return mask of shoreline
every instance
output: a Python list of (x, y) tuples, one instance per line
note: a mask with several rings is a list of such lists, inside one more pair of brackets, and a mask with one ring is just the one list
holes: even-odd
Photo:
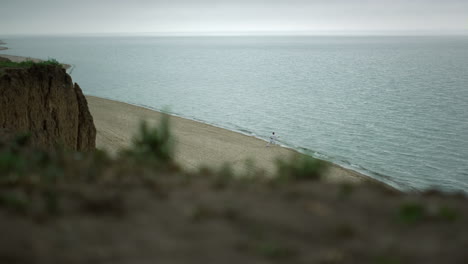
[[(41, 59), (35, 58), (30, 57), (13, 55), (5, 54), (0, 54), (0, 57), (6, 58), (12, 61), (13, 62), (21, 62), (26, 61), (41, 62), (45, 60)], [(63, 68), (66, 70), (70, 69), (72, 67), (71, 65), (62, 63)], [(0, 51), (4, 50), (8, 50), (8, 47), (2, 46), (0, 46)], [(0, 45), (6, 45), (6, 43), (0, 40)]]
[(5, 41), (0, 40), (0, 50), (6, 50), (9, 48), (4, 46), (2, 46), (8, 44), (4, 42)]
[[(38, 63), (36, 62), (41, 62), (45, 60), (34, 58), (21, 56), (2, 54), (0, 54), (0, 57), (6, 58), (13, 62), (32, 61)], [(65, 64), (61, 63), (62, 67), (66, 70), (70, 69), (72, 66), (68, 64)]]
[[(307, 155), (286, 146), (277, 145), (270, 148), (265, 147), (267, 142), (260, 138), (202, 122), (170, 114), (171, 123), (177, 123), (171, 126), (173, 132), (178, 139), (181, 148), (176, 153), (176, 161), (185, 169), (194, 171), (206, 166), (217, 169), (228, 162), (235, 173), (239, 173), (252, 168), (263, 171), (268, 175), (272, 175), (276, 172), (275, 160), (280, 159), (286, 160), (295, 155)], [(85, 95), (88, 101), (88, 106), (93, 117), (98, 133), (95, 146), (115, 154), (121, 149), (130, 145), (133, 136), (139, 127), (139, 122), (141, 118), (149, 120), (150, 125), (158, 121), (162, 114), (158, 111), (145, 107), (93, 96)], [(330, 165), (326, 175), (326, 181), (333, 182), (344, 182), (349, 183), (372, 182), (396, 190), (393, 186), (375, 179), (370, 176), (329, 161), (324, 161)], [(36, 62), (42, 60), (20, 56), (0, 54), (0, 57), (5, 57), (18, 62), (31, 59)], [(189, 128), (196, 136), (188, 135), (184, 128)]]
[[(176, 161), (186, 170), (197, 170), (201, 167), (206, 166), (217, 169), (227, 162), (232, 161), (231, 166), (234, 172), (243, 172), (245, 168), (245, 163), (252, 162), (255, 169), (263, 170), (268, 175), (273, 175), (276, 171), (275, 161), (279, 158), (287, 160), (295, 155), (305, 155), (294, 149), (277, 145), (269, 148), (265, 147), (267, 141), (245, 134), (179, 116), (170, 115), (170, 120), (172, 131), (176, 138)], [(162, 116), (162, 112), (140, 106), (93, 96), (85, 95), (98, 132), (96, 142), (97, 148), (103, 149), (115, 154), (119, 149), (129, 146), (131, 142), (131, 138), (136, 132), (139, 126), (138, 117), (146, 120), (151, 124), (157, 124)], [(326, 182), (341, 183), (351, 183), (372, 182), (396, 190), (394, 187), (361, 173), (324, 160), (329, 166), (325, 178)], [(187, 135), (186, 129), (196, 135)], [(177, 147), (181, 144), (181, 150)], [(215, 155), (209, 153), (213, 151)], [(236, 157), (233, 161), (231, 157)]]

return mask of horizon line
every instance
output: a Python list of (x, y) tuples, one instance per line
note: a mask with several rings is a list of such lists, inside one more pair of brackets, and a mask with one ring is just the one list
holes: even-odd
[(438, 31), (409, 30), (403, 31), (396, 30), (374, 31), (341, 31), (337, 30), (335, 31), (233, 31), (229, 32), (215, 31), (211, 31), (185, 32), (181, 31), (167, 32), (160, 31), (150, 32), (76, 32), (70, 33), (66, 32), (36, 33), (0, 33), (0, 36), (81, 36), (145, 36), (159, 36), (163, 37), (167, 36), (182, 37), (201, 37), (208, 36), (212, 37), (235, 36), (312, 36), (468, 36), (468, 30)]

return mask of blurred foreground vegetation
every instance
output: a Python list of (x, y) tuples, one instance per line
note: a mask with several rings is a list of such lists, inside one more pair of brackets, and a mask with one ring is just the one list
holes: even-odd
[[(130, 148), (124, 150), (116, 157), (110, 157), (106, 152), (98, 150), (88, 153), (71, 152), (60, 146), (50, 150), (36, 148), (27, 134), (17, 135), (0, 142), (0, 233), (5, 234), (0, 240), (0, 262), (5, 259), (12, 263), (104, 263), (110, 259), (122, 263), (134, 263), (142, 260), (178, 263), (335, 263), (465, 263), (468, 255), (465, 250), (468, 240), (468, 228), (465, 223), (468, 216), (466, 196), (444, 194), (433, 192), (404, 194), (378, 185), (366, 183), (358, 185), (326, 183), (320, 179), (326, 163), (304, 156), (278, 161), (278, 174), (273, 178), (259, 177), (255, 170), (242, 175), (235, 175), (228, 164), (217, 170), (203, 168), (197, 173), (188, 173), (180, 169), (173, 160), (174, 146), (167, 115), (157, 128), (143, 123)], [(24, 252), (16, 249), (25, 247), (35, 249)]]
[[(28, 195), (33, 190), (40, 190), (48, 210), (58, 210), (58, 199), (53, 190), (59, 186), (77, 182), (83, 182), (120, 181), (124, 173), (128, 177), (151, 179), (159, 174), (174, 173), (183, 178), (198, 177), (184, 172), (174, 161), (174, 142), (170, 130), (169, 115), (164, 115), (159, 126), (150, 127), (146, 122), (142, 122), (139, 132), (134, 138), (132, 146), (127, 149), (123, 149), (117, 157), (110, 157), (107, 152), (99, 150), (89, 153), (71, 152), (59, 144), (52, 150), (36, 148), (30, 140), (30, 135), (25, 133), (14, 136), (12, 140), (0, 142), (0, 187), (10, 187), (17, 188), (23, 192), (0, 192), (0, 203), (21, 210), (26, 210), (32, 201)], [(290, 181), (310, 180), (315, 181), (320, 180), (322, 171), (326, 168), (325, 162), (301, 155), (288, 160), (277, 160), (278, 174), (272, 178), (265, 178), (260, 171), (255, 171), (254, 166), (250, 166), (252, 170), (236, 176), (228, 163), (218, 170), (207, 168), (200, 168), (200, 173), (213, 179), (214, 185), (221, 187), (232, 181), (267, 182), (274, 184)]]

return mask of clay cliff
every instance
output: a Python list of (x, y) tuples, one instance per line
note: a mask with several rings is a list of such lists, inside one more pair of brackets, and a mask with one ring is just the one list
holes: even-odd
[(79, 151), (89, 151), (95, 149), (96, 130), (84, 96), (81, 89), (77, 84), (73, 84), (72, 79), (60, 65), (35, 65), (25, 68), (10, 68), (0, 69), (0, 129), (17, 133), (27, 132), (31, 134), (33, 144), (48, 148), (58, 144), (62, 145), (68, 149)]

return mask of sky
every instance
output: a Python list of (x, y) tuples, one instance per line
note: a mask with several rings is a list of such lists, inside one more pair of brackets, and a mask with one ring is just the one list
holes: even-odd
[(275, 34), (454, 34), (468, 34), (468, 0), (0, 0), (0, 34), (99, 34), (103, 33), (164, 34)]

